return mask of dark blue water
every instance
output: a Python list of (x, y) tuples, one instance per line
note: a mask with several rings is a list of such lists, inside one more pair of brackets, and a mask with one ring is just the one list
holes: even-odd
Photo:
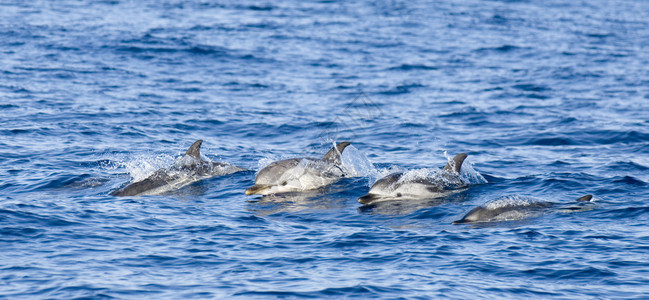
[[(9, 299), (32, 298), (352, 298), (622, 298), (649, 298), (649, 2), (643, 1), (317, 1), (250, 2), (232, 1), (9, 1), (0, 2), (0, 297)], [(356, 199), (367, 192), (376, 175), (344, 179), (319, 194), (271, 202), (243, 195), (259, 168), (273, 159), (326, 153), (331, 140), (348, 140), (382, 172), (442, 167), (448, 156), (467, 151), (474, 169), (489, 181), (444, 199), (361, 207)], [(112, 197), (108, 192), (170, 164), (196, 139), (204, 139), (204, 157), (247, 167), (249, 171), (201, 181), (164, 196)], [(450, 225), (475, 206), (505, 195), (520, 195), (566, 204), (587, 193), (595, 195), (596, 209), (575, 213), (551, 213), (528, 220), (480, 226)]]

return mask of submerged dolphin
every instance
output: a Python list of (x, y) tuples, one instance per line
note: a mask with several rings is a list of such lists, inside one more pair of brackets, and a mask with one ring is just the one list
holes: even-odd
[[(478, 206), (467, 213), (462, 219), (452, 222), (452, 224), (479, 223), (520, 220), (538, 216), (555, 207), (557, 203), (542, 201), (532, 198), (513, 195), (500, 198), (489, 202), (482, 206)], [(592, 209), (592, 206), (586, 205), (579, 205), (560, 208), (560, 211), (582, 211)], [(589, 203), (592, 199), (592, 195), (588, 194), (577, 199), (578, 202), (585, 203)]]
[(202, 160), (200, 156), (200, 148), (203, 140), (196, 140), (186, 152), (183, 157), (177, 160), (172, 167), (160, 169), (145, 179), (131, 184), (111, 192), (112, 196), (132, 196), (145, 194), (150, 195), (163, 193), (173, 189), (177, 189), (197, 181), (211, 177), (224, 175), (245, 170), (239, 167), (225, 163), (208, 161)]
[(445, 167), (435, 176), (431, 178), (418, 178), (402, 180), (404, 173), (394, 173), (380, 179), (373, 184), (367, 195), (362, 196), (357, 200), (362, 204), (369, 204), (381, 201), (391, 200), (412, 199), (429, 199), (443, 197), (456, 192), (467, 186), (460, 176), (460, 171), (463, 163), (467, 156), (467, 153), (460, 153), (447, 163)]
[(260, 170), (255, 179), (255, 184), (244, 191), (246, 195), (251, 195), (256, 194), (263, 195), (310, 190), (326, 186), (335, 182), (346, 175), (342, 168), (341, 155), (344, 150), (351, 143), (347, 142), (341, 142), (332, 147), (321, 159), (315, 158), (293, 158), (274, 162)]

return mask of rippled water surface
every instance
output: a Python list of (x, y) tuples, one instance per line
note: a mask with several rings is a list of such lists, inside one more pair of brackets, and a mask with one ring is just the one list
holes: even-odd
[[(649, 1), (295, 1), (269, 2), (213, 1), (8, 1), (0, 4), (0, 298), (155, 298), (432, 298), (649, 298), (649, 35)], [(277, 159), (325, 154), (333, 141), (349, 140), (360, 176), (347, 178), (319, 191), (266, 200), (243, 194), (261, 167)], [(361, 206), (357, 201), (380, 176), (395, 171), (421, 172), (443, 166), (449, 156), (466, 151), (474, 171), (488, 182), (444, 198)], [(171, 164), (197, 139), (203, 139), (203, 157), (244, 167), (249, 171), (203, 180), (161, 196), (113, 197), (109, 192)], [(479, 226), (450, 224), (476, 206), (510, 195), (569, 205), (585, 193), (595, 195), (595, 209), (572, 213), (550, 212), (530, 219)]]

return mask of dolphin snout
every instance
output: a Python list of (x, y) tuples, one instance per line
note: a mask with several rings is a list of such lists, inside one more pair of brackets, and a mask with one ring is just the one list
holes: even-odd
[(258, 184), (256, 184), (251, 187), (250, 187), (245, 190), (245, 194), (248, 195), (261, 194), (259, 193), (270, 188), (270, 186), (266, 185)]
[(374, 194), (368, 194), (361, 197), (359, 197), (358, 202), (362, 204), (368, 204), (378, 199), (378, 196)]

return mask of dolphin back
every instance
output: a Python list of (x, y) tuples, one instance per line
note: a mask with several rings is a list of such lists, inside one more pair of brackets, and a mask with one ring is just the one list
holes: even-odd
[(589, 194), (586, 195), (581, 197), (576, 200), (580, 202), (583, 201), (591, 201), (593, 197), (593, 195)]
[(203, 140), (197, 140), (191, 145), (187, 151), (186, 150), (185, 156), (188, 156), (198, 160), (199, 161), (201, 161), (200, 150)]
[(350, 142), (343, 142), (336, 144), (336, 146), (331, 148), (328, 152), (324, 155), (323, 160), (327, 161), (334, 164), (340, 164), (341, 162), (341, 157), (340, 157), (345, 148), (351, 144)]
[(483, 205), (476, 207), (467, 213), (462, 219), (452, 222), (452, 224), (478, 223), (485, 222), (511, 221), (524, 219), (536, 216), (543, 213), (543, 211), (553, 207), (555, 203), (538, 200), (530, 197), (515, 195), (511, 195), (490, 201)]
[(166, 170), (160, 169), (145, 179), (144, 180), (129, 184), (119, 189), (115, 190), (110, 193), (113, 196), (135, 196), (143, 193), (163, 186), (167, 184), (167, 183), (173, 179), (169, 175)]
[(444, 168), (445, 171), (451, 172), (459, 174), (461, 169), (461, 167), (464, 161), (467, 157), (468, 155), (465, 153), (460, 153), (455, 156), (452, 160), (448, 162)]
[(245, 169), (227, 163), (206, 161), (201, 159), (200, 150), (203, 140), (197, 140), (191, 145), (182, 158), (176, 160), (172, 166), (168, 168), (163, 168), (158, 170), (144, 180), (132, 183), (119, 189), (112, 191), (110, 194), (114, 196), (133, 196), (146, 193), (153, 194), (159, 194), (170, 189), (176, 189), (191, 183), (208, 177), (224, 175), (244, 170)]

